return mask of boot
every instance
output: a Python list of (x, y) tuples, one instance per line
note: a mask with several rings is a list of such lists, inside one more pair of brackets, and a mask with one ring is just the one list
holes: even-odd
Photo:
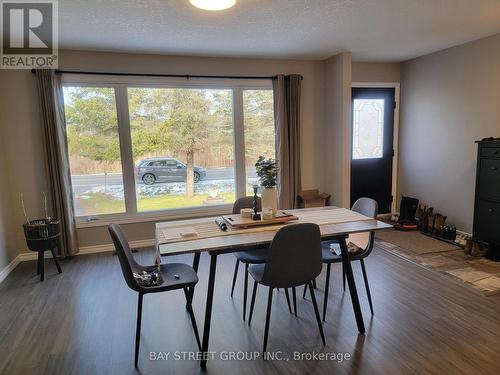
[(447, 216), (445, 216), (439, 213), (436, 213), (434, 217), (433, 233), (438, 236), (440, 236), (446, 220)]
[(434, 226), (434, 219), (433, 208), (431, 207), (429, 207), (426, 212), (425, 219), (426, 217), (426, 225), (424, 228), (426, 233), (427, 232), (432, 232), (432, 230)]
[(421, 232), (422, 231), (424, 230), (425, 216), (427, 208), (427, 206), (423, 204), (419, 204), (418, 209), (418, 228)]

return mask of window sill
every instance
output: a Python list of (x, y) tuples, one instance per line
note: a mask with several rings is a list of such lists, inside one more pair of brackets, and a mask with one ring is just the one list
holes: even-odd
[(96, 218), (96, 220), (87, 220), (84, 218), (76, 218), (76, 229), (107, 226), (110, 224), (133, 224), (147, 222), (152, 222), (169, 221), (185, 219), (215, 216), (229, 214), (232, 212), (232, 204), (227, 204), (215, 207), (205, 208), (195, 208), (166, 211), (139, 213), (132, 215), (121, 215)]

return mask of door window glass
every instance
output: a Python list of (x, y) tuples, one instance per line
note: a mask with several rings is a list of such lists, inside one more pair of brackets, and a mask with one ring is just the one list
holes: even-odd
[(353, 108), (353, 143), (352, 158), (355, 159), (383, 158), (383, 145), (384, 111), (384, 99), (354, 99)]

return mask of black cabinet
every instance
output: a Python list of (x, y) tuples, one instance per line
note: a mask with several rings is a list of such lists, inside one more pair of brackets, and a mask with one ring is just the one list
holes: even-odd
[(489, 257), (495, 260), (500, 260), (500, 139), (498, 140), (488, 140), (478, 141), (478, 156), (476, 178), (475, 207), (474, 214), (473, 234), (474, 239), (488, 242), (490, 248)]

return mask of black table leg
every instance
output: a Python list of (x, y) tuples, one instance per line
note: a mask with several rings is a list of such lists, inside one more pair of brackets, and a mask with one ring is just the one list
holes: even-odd
[[(196, 273), (198, 272), (200, 257), (200, 252), (196, 252), (194, 255), (193, 262), (193, 266), (192, 266)], [(188, 288), (189, 295), (192, 301), (194, 294), (195, 285), (191, 286), (193, 287)], [(189, 305), (190, 304), (186, 303), (186, 308), (188, 311), (189, 307)]]
[(200, 252), (198, 252), (194, 254), (193, 265), (194, 266), (192, 266), (196, 273), (197, 272), (198, 272), (200, 257)]
[(350, 293), (355, 316), (359, 333), (364, 334), (365, 332), (365, 328), (356, 287), (351, 265), (349, 258), (348, 250), (344, 238), (343, 237), (340, 241), (339, 240), (342, 254), (342, 261)]
[(218, 253), (210, 253), (211, 258), (210, 263), (209, 279), (208, 283), (207, 294), (206, 306), (204, 327), (202, 345), (202, 359), (199, 365), (203, 368), (205, 368), (207, 363), (207, 357), (209, 341), (211, 320), (213, 299), (215, 280), (217, 260)]

